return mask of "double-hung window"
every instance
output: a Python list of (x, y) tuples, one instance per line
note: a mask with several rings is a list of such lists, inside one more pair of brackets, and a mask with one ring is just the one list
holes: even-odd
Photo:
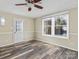
[(67, 13), (63, 13), (65, 14), (54, 15), (56, 16), (50, 16), (52, 17), (42, 19), (42, 34), (45, 36), (57, 37), (64, 38), (68, 38), (69, 36), (69, 14)]

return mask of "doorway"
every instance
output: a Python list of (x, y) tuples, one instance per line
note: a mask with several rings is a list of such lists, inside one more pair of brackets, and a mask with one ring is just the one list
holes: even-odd
[(16, 43), (24, 41), (23, 38), (23, 20), (15, 20), (14, 23), (14, 43)]

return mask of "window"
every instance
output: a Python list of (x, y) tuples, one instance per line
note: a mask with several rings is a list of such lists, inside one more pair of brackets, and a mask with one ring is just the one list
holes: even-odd
[(4, 26), (5, 24), (5, 19), (2, 17), (0, 17), (0, 26)]
[(52, 34), (51, 30), (52, 30), (51, 26), (52, 26), (51, 18), (47, 18), (49, 19), (44, 19), (43, 24), (43, 31), (44, 29), (43, 33), (46, 35), (50, 35), (49, 36)]
[(69, 16), (66, 12), (65, 14), (61, 14), (56, 16), (53, 16), (49, 18), (43, 19), (42, 24), (42, 34), (46, 36), (60, 37), (63, 38), (68, 38), (69, 34), (68, 36), (69, 32), (69, 23), (68, 25), (69, 21)]
[(23, 22), (21, 21), (16, 21), (16, 32), (19, 31), (23, 31)]

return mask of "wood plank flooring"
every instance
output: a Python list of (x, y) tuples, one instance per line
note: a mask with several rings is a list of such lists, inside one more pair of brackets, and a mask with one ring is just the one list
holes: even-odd
[[(37, 41), (32, 41), (28, 43), (31, 43), (27, 46), (21, 48), (23, 49), (17, 49), (12, 52), (13, 54), (12, 55), (5, 58), (3, 59), (78, 59), (78, 53), (79, 52), (75, 51), (61, 47), (55, 45), (51, 45), (43, 42)], [(26, 44), (27, 44), (27, 43), (26, 42)]]

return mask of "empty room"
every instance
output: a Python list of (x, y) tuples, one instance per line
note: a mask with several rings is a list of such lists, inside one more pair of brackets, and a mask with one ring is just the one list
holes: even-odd
[(78, 59), (78, 1), (76, 0), (0, 0), (0, 59)]

